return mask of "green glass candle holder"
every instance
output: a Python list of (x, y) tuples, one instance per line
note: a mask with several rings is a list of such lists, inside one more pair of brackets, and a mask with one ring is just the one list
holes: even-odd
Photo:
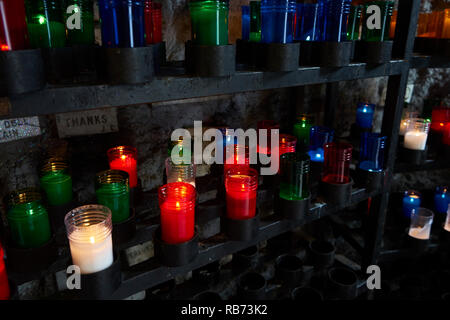
[(297, 137), (298, 150), (300, 150), (307, 151), (310, 144), (310, 134), (311, 128), (313, 125), (313, 119), (310, 115), (302, 114), (304, 115), (300, 115), (297, 119), (297, 121), (294, 125), (293, 135)]
[(280, 163), (280, 192), (279, 194), (280, 198), (287, 200), (302, 200), (306, 199), (310, 196), (309, 185), (310, 159), (306, 153), (286, 153), (281, 156)]
[(347, 39), (350, 40), (359, 40), (360, 34), (361, 19), (361, 15), (363, 7), (362, 5), (352, 5), (351, 7), (350, 14), (348, 19), (347, 34)]
[(195, 1), (190, 1), (189, 5), (191, 20), (192, 43), (198, 45), (228, 45), (228, 25), (229, 5), (227, 1), (221, 0), (197, 0)]
[(70, 17), (74, 15), (80, 15), (80, 28), (76, 27), (72, 29), (67, 28), (67, 45), (93, 45), (95, 40), (94, 29), (94, 17), (93, 0), (66, 0), (66, 8), (73, 6), (72, 12), (68, 14), (66, 13), (66, 21), (70, 21)]
[(252, 42), (261, 42), (261, 2), (259, 1), (250, 1), (250, 31), (249, 40)]
[(60, 206), (68, 203), (73, 200), (72, 183), (72, 179), (69, 167), (66, 161), (62, 158), (53, 157), (55, 158), (49, 158), (44, 164), (41, 169), (40, 183), (46, 194), (47, 198), (48, 204), (54, 206)]
[[(389, 39), (391, 19), (393, 12), (394, 5), (394, 1), (369, 1), (364, 4), (363, 11), (363, 17), (362, 40), (367, 41), (388, 41)], [(368, 15), (367, 12), (368, 8), (374, 5), (380, 7), (380, 28), (375, 28), (369, 29), (368, 25), (368, 19), (371, 19), (372, 15)]]
[(62, 1), (54, 0), (26, 0), (25, 4), (27, 19), (27, 23), (31, 47), (36, 48), (57, 48), (64, 47), (66, 43), (66, 30), (62, 5)]
[(10, 194), (8, 198), (8, 207), (7, 218), (10, 230), (11, 238), (12, 242), (17, 246), (21, 248), (33, 248), (41, 246), (50, 240), (51, 236), (51, 232), (49, 219), (47, 211), (43, 205), (41, 195), (38, 188), (28, 188), (15, 191)]
[(96, 179), (96, 194), (98, 203), (107, 207), (111, 210), (113, 223), (119, 223), (128, 219), (130, 215), (130, 193), (128, 172), (117, 170), (106, 170), (97, 174)]

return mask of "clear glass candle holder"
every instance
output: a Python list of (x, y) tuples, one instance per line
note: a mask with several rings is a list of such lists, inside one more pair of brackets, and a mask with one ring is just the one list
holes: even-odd
[(167, 183), (176, 182), (185, 182), (190, 184), (194, 187), (196, 187), (195, 181), (196, 175), (196, 166), (192, 160), (190, 164), (177, 164), (172, 161), (171, 157), (167, 157), (165, 162), (167, 181)]
[(413, 210), (411, 216), (411, 222), (409, 232), (409, 236), (421, 240), (427, 240), (430, 238), (431, 228), (433, 221), (434, 215), (431, 210), (424, 208), (420, 207)]
[(76, 208), (69, 212), (65, 217), (65, 224), (70, 246), (70, 250), (73, 264), (79, 266), (81, 274), (89, 274), (98, 272), (106, 269), (111, 266), (114, 260), (113, 254), (112, 231), (112, 222), (110, 209), (102, 205), (87, 205)]
[(404, 142), (404, 148), (412, 150), (425, 150), (429, 131), (430, 127), (430, 122), (425, 119), (415, 118), (409, 120), (408, 126), (405, 133)]

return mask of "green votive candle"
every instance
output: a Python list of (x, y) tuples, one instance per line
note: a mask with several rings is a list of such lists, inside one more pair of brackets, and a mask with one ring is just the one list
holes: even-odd
[(66, 31), (62, 6), (62, 1), (58, 0), (26, 0), (25, 4), (26, 10), (28, 31), (29, 33), (30, 43), (33, 48), (53, 48), (64, 47), (66, 43)]
[(228, 45), (228, 22), (229, 6), (227, 1), (219, 0), (200, 0), (195, 1), (190, 1), (189, 5), (190, 11), (191, 21), (192, 43), (199, 45)]
[[(364, 4), (363, 13), (363, 21), (362, 40), (369, 41), (385, 41), (389, 40), (390, 27), (390, 23), (393, 12), (394, 5), (394, 1), (371, 1)], [(373, 5), (380, 7), (380, 23), (379, 28), (375, 27), (371, 29), (368, 28), (368, 21), (372, 25), (377, 20), (374, 13), (367, 14), (367, 9), (371, 6), (375, 6)]]
[(118, 170), (106, 170), (97, 174), (96, 179), (96, 194), (98, 203), (109, 208), (111, 210), (113, 223), (119, 223), (128, 219), (130, 214), (130, 204), (129, 181), (128, 175), (126, 172)]
[(49, 219), (47, 211), (41, 201), (41, 195), (38, 189), (32, 188), (18, 190), (10, 194), (8, 207), (7, 218), (13, 243), (17, 246), (23, 248), (33, 248), (41, 246), (50, 240), (51, 236), (51, 232)]
[(313, 124), (313, 120), (310, 116), (306, 115), (302, 115), (297, 118), (297, 122), (294, 125), (293, 135), (297, 137), (297, 142), (298, 146), (297, 150), (301, 150), (305, 151), (308, 149), (310, 142), (310, 131)]
[(60, 206), (68, 203), (73, 199), (72, 186), (72, 178), (69, 171), (69, 167), (66, 161), (61, 158), (51, 158), (46, 161), (41, 170), (40, 184), (46, 193), (48, 204), (54, 206)]
[(309, 189), (309, 182), (310, 160), (309, 156), (305, 153), (286, 153), (281, 156), (280, 163), (280, 188), (279, 197), (288, 200), (302, 200), (308, 198), (310, 194)]
[(68, 15), (66, 12), (66, 21), (68, 21), (71, 27), (72, 24), (77, 22), (77, 15), (79, 15), (79, 23), (80, 21), (79, 29), (76, 27), (71, 29), (68, 24), (67, 31), (67, 41), (69, 45), (90, 45), (94, 44), (95, 39), (94, 30), (94, 25), (93, 0), (66, 0), (66, 7), (73, 6), (73, 10)]
[(252, 42), (261, 42), (261, 2), (259, 1), (250, 1), (250, 31), (249, 40)]

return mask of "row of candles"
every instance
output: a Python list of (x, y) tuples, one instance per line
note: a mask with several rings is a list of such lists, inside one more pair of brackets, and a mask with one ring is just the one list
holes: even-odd
[(439, 105), (434, 107), (433, 107), (431, 119), (423, 119), (418, 117), (418, 113), (413, 111), (406, 111), (401, 121), (399, 134), (404, 137), (404, 147), (413, 150), (425, 150), (428, 137), (431, 129), (431, 133), (442, 137), (441, 140), (444, 145), (450, 146), (450, 107), (443, 105)]
[(418, 19), (418, 24), (416, 36), (420, 38), (450, 39), (450, 8), (446, 8), (446, 9), (429, 12), (420, 12)]
[[(392, 38), (395, 27), (395, 20), (390, 21), (393, 14), (394, 1), (366, 1), (362, 4), (357, 1), (345, 0), (334, 0), (330, 1), (318, 0), (314, 3), (288, 0), (284, 1), (276, 0), (263, 0), (261, 1), (250, 1), (249, 6), (242, 6), (242, 39), (254, 42), (275, 43), (289, 43), (295, 41), (335, 41), (339, 42), (349, 40), (378, 41), (384, 41)], [(374, 5), (380, 7), (380, 28), (373, 29), (367, 28), (367, 21), (371, 15), (366, 13), (368, 8)]]
[[(94, 31), (94, 0), (0, 0), (0, 47), (1, 51), (22, 50), (33, 48), (59, 48), (67, 46), (94, 45), (95, 40)], [(99, 0), (98, 3), (101, 22), (103, 47), (138, 47), (162, 42), (162, 8), (160, 3), (149, 0)], [(66, 23), (72, 14), (78, 14), (80, 19), (80, 28), (68, 28)], [(66, 13), (68, 8), (74, 9), (71, 13)]]

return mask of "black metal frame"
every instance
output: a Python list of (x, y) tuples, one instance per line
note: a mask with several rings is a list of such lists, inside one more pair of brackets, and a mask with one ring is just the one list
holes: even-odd
[[(441, 58), (418, 56), (412, 58), (412, 52), (419, 10), (420, 0), (400, 0), (393, 54), (396, 59), (382, 65), (370, 66), (364, 63), (355, 63), (342, 68), (301, 67), (296, 71), (287, 73), (271, 72), (238, 71), (234, 76), (219, 78), (209, 78), (189, 77), (180, 73), (178, 69), (170, 68), (164, 70), (170, 75), (156, 78), (152, 83), (140, 85), (97, 85), (66, 87), (48, 87), (41, 91), (25, 94), (9, 99), (10, 107), (9, 113), (2, 116), (19, 116), (40, 115), (107, 107), (116, 107), (120, 106), (234, 93), (249, 91), (301, 86), (320, 83), (327, 83), (327, 93), (325, 113), (325, 122), (329, 125), (334, 117), (338, 91), (338, 81), (342, 81), (385, 76), (389, 77), (382, 129), (382, 134), (389, 136), (386, 162), (387, 182), (382, 189), (369, 194), (363, 189), (353, 189), (351, 205), (370, 200), (370, 209), (366, 217), (365, 247), (360, 250), (363, 254), (362, 272), (368, 266), (377, 262), (381, 246), (389, 197), (389, 189), (394, 170), (400, 124), (409, 69), (437, 66), (441, 67), (450, 66), (450, 60)], [(163, 267), (149, 260), (123, 272), (123, 282), (112, 298), (124, 298), (132, 294), (154, 286), (219, 259), (225, 255), (234, 253), (297, 227), (348, 207), (349, 206), (328, 206), (324, 204), (315, 204), (310, 209), (309, 213), (304, 220), (295, 222), (282, 220), (265, 221), (261, 222), (259, 235), (251, 241), (242, 242), (232, 241), (220, 241), (216, 243), (201, 243), (200, 253), (193, 262), (185, 266), (173, 268)], [(151, 235), (157, 225), (141, 229), (130, 243), (122, 245), (122, 249), (151, 239)], [(58, 261), (46, 272), (51, 272), (64, 265), (64, 261)], [(22, 278), (21, 283), (27, 280)]]

